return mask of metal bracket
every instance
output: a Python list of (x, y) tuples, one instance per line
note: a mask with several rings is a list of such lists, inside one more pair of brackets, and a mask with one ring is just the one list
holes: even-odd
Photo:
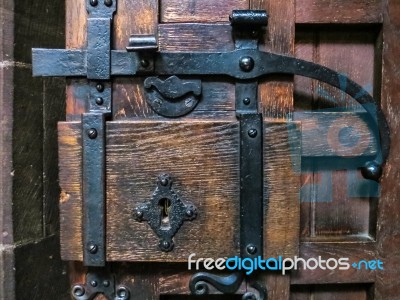
[(146, 78), (144, 82), (144, 86), (146, 90), (146, 101), (154, 111), (163, 116), (168, 117), (179, 117), (185, 115), (193, 110), (199, 102), (199, 97), (201, 94), (201, 80), (182, 80), (175, 76), (171, 76), (165, 80), (155, 77)]
[(162, 251), (167, 252), (171, 251), (175, 247), (172, 239), (184, 221), (196, 219), (197, 213), (197, 209), (191, 202), (183, 202), (174, 191), (172, 188), (172, 179), (168, 174), (164, 174), (158, 177), (157, 186), (150, 201), (135, 208), (133, 214), (136, 220), (140, 222), (144, 220), (147, 221), (150, 226), (160, 239), (159, 247)]
[(130, 299), (130, 291), (126, 286), (120, 285), (116, 287), (115, 282), (115, 277), (107, 272), (91, 272), (86, 275), (86, 284), (77, 284), (72, 287), (71, 293), (75, 300), (91, 300), (95, 298), (97, 294), (102, 294), (109, 300), (126, 300)]

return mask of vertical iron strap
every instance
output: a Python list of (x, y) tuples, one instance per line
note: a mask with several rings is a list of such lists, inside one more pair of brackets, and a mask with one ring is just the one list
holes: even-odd
[(245, 258), (249, 257), (252, 258), (263, 255), (263, 128), (262, 115), (257, 113), (251, 113), (240, 115), (240, 208), (240, 243), (241, 257)]
[(83, 239), (84, 248), (83, 255), (84, 264), (88, 266), (105, 266), (105, 133), (105, 117), (103, 113), (86, 113), (82, 115), (82, 134), (83, 140), (82, 171), (83, 183), (82, 181), (83, 195), (83, 228), (84, 232)]

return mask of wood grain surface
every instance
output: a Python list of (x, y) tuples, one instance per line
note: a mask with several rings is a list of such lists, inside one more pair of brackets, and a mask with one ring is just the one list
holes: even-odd
[(296, 0), (296, 23), (301, 24), (308, 24), (312, 23), (321, 24), (358, 24), (381, 23), (383, 19), (382, 6), (382, 0), (354, 0), (350, 1), (346, 0), (338, 0), (334, 1), (326, 0)]
[[(185, 261), (190, 253), (210, 257), (235, 256), (238, 252), (239, 201), (238, 184), (239, 177), (238, 132), (238, 123), (214, 120), (193, 120), (189, 121), (160, 122), (152, 121), (108, 122), (107, 132), (107, 259), (113, 261)], [(265, 185), (270, 201), (269, 205), (271, 211), (266, 213), (266, 246), (270, 254), (279, 252), (293, 256), (297, 251), (299, 206), (298, 197), (299, 175), (296, 171), (300, 162), (300, 140), (288, 131), (287, 123), (266, 123), (266, 168)], [(62, 255), (65, 260), (81, 260), (81, 187), (80, 160), (75, 159), (80, 156), (80, 123), (59, 123), (60, 161), (60, 177), (62, 185), (61, 209)], [(175, 180), (173, 187), (183, 200), (191, 201), (199, 210), (198, 218), (191, 222), (185, 222), (175, 237), (175, 250), (170, 253), (163, 253), (158, 250), (158, 239), (146, 222), (139, 223), (133, 219), (132, 212), (135, 206), (148, 201), (155, 188), (157, 176), (165, 172), (170, 173)], [(143, 157), (154, 157), (158, 159), (144, 160)], [(287, 217), (291, 222), (283, 222)], [(291, 136), (291, 148), (288, 140)]]
[(248, 9), (249, 5), (248, 0), (222, 0), (213, 2), (201, 0), (200, 1), (188, 0), (162, 0), (160, 8), (160, 23), (167, 23), (188, 22), (192, 23), (199, 22), (209, 23), (222, 22), (229, 22), (229, 16), (232, 12), (232, 10), (243, 9)]

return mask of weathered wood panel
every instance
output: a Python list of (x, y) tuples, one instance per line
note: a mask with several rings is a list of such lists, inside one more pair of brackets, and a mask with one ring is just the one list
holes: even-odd
[[(59, 174), (61, 191), (60, 200), (60, 232), (61, 254), (62, 259), (67, 260), (83, 260), (82, 245), (82, 213), (81, 190), (82, 173), (81, 172), (81, 159), (82, 155), (81, 142), (81, 128), (80, 123), (63, 123), (58, 123), (59, 141)], [(68, 167), (64, 165), (67, 161)]]
[[(216, 257), (234, 256), (238, 253), (239, 199), (239, 186), (238, 123), (214, 120), (191, 120), (189, 121), (163, 122), (148, 121), (110, 122), (107, 129), (107, 256), (109, 260), (186, 261), (189, 254), (195, 253), (199, 256)], [(286, 123), (266, 123), (266, 171), (265, 184), (270, 200), (269, 209), (266, 213), (266, 247), (268, 255), (276, 254), (295, 255), (297, 251), (299, 204), (298, 200), (299, 174), (295, 172), (300, 162), (300, 141), (290, 133)], [(80, 123), (59, 123), (60, 161), (60, 177), (62, 192), (60, 207), (61, 213), (62, 255), (65, 260), (82, 260), (81, 227), (81, 198)], [(158, 239), (146, 222), (138, 223), (132, 218), (132, 212), (135, 206), (149, 200), (154, 190), (157, 176), (164, 172), (169, 172), (175, 179), (174, 188), (182, 198), (194, 203), (199, 208), (199, 216), (195, 221), (184, 223), (175, 238), (175, 250), (170, 253), (163, 253), (158, 250)], [(143, 160), (143, 156), (157, 158)], [(283, 222), (287, 217), (291, 222)]]
[(400, 266), (400, 226), (398, 214), (400, 210), (400, 200), (399, 202), (400, 186), (398, 183), (400, 179), (399, 167), (400, 163), (400, 141), (399, 136), (400, 130), (400, 126), (398, 117), (400, 112), (400, 84), (398, 79), (400, 72), (400, 64), (399, 60), (400, 46), (399, 42), (400, 36), (400, 2), (395, 0), (388, 0), (384, 2), (384, 13), (383, 36), (384, 43), (383, 52), (383, 61), (382, 92), (381, 105), (388, 121), (391, 132), (391, 153), (384, 169), (384, 174), (382, 180), (382, 193), (379, 207), (377, 233), (377, 250), (379, 255), (385, 262), (385, 271), (378, 274), (375, 286), (375, 297), (378, 299), (394, 299), (398, 298), (399, 292), (399, 286), (398, 282)]
[(383, 18), (382, 15), (382, 0), (337, 0), (333, 1), (327, 0), (296, 0), (296, 23), (301, 24), (308, 24), (312, 23), (321, 24), (354, 24), (377, 23), (381, 23)]
[(298, 124), (287, 122), (268, 122), (265, 127), (264, 154), (264, 177), (266, 181), (265, 192), (269, 199), (267, 204), (263, 204), (267, 208), (267, 213), (264, 219), (264, 253), (265, 257), (275, 257), (280, 255), (284, 257), (290, 257), (298, 254), (300, 214), (299, 189), (300, 187), (300, 169), (301, 165), (300, 156), (300, 146), (301, 144)]
[[(217, 121), (167, 122), (124, 122), (108, 124), (107, 141), (107, 259), (112, 260), (134, 261), (139, 260), (162, 261), (186, 261), (191, 252), (203, 257), (214, 257), (233, 256), (238, 254), (239, 200), (238, 123), (225, 122)], [(173, 188), (181, 199), (192, 202), (198, 208), (198, 217), (191, 222), (185, 222), (179, 230), (174, 239), (175, 247), (173, 252), (165, 253), (158, 249), (159, 239), (146, 222), (138, 223), (132, 216), (132, 210), (138, 205), (149, 201), (156, 186), (156, 178), (163, 173), (169, 173), (174, 180)]]
[[(376, 215), (376, 199), (369, 199), (363, 196), (366, 187), (362, 188), (362, 179), (357, 168), (376, 152), (376, 145), (370, 129), (362, 118), (357, 120), (351, 111), (361, 111), (360, 105), (356, 101), (337, 89), (311, 79), (295, 76), (295, 111), (314, 110), (313, 114), (301, 113), (295, 113), (295, 120), (300, 115), (305, 129), (303, 133), (303, 155), (310, 155), (308, 161), (302, 160), (308, 164), (308, 169), (303, 168), (301, 197), (302, 205), (302, 238), (327, 236), (336, 237), (367, 235), (374, 236)], [(375, 94), (377, 78), (379, 78), (379, 50), (376, 44), (379, 34), (375, 28), (370, 27), (371, 30), (356, 28), (350, 29), (344, 28), (316, 30), (312, 28), (302, 27), (296, 39), (296, 56), (311, 61), (327, 66), (348, 76), (361, 85), (371, 94)], [(321, 157), (328, 152), (340, 154), (334, 160)], [(330, 124), (331, 118), (335, 118), (334, 110), (341, 111), (336, 113), (339, 118)], [(320, 116), (319, 121), (312, 117), (306, 118), (315, 114)], [(312, 129), (313, 122), (317, 129)]]
[[(260, 49), (283, 54), (293, 55), (294, 49), (294, 42), (295, 24), (294, 20), (295, 0), (282, 1), (264, 0), (250, 0), (250, 9), (266, 9), (270, 17), (264, 40), (264, 45), (260, 45)], [(262, 81), (259, 87), (259, 100), (261, 104), (262, 111), (265, 117), (276, 118), (291, 119), (291, 114), (293, 111), (293, 78), (290, 76), (275, 76), (266, 81)]]
[(178, 0), (160, 0), (160, 22), (164, 23), (189, 22), (202, 22), (206, 23), (225, 22), (229, 21), (229, 16), (232, 12), (232, 10), (243, 9), (249, 9), (249, 0), (232, 0), (208, 1)]

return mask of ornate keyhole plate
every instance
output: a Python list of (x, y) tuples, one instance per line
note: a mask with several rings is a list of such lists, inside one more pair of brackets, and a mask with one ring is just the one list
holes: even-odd
[(135, 208), (133, 213), (136, 220), (140, 222), (147, 221), (150, 226), (160, 239), (159, 247), (162, 251), (167, 252), (171, 251), (175, 247), (172, 239), (184, 221), (196, 219), (197, 213), (197, 208), (192, 203), (182, 201), (172, 188), (172, 178), (167, 174), (163, 174), (158, 177), (157, 186), (149, 202), (139, 205)]

